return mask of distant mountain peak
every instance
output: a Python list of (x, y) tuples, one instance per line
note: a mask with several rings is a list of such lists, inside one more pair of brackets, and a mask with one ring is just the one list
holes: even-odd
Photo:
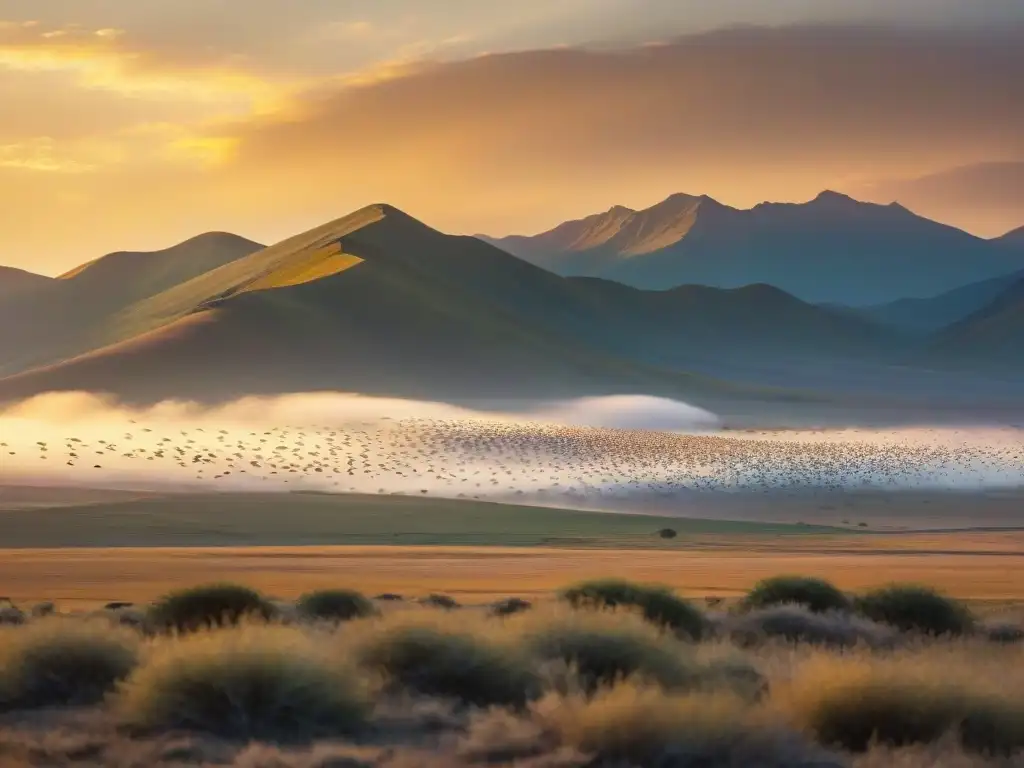
[(862, 203), (848, 195), (829, 189), (821, 191), (813, 200), (812, 203), (842, 204), (847, 205), (851, 204), (862, 205)]

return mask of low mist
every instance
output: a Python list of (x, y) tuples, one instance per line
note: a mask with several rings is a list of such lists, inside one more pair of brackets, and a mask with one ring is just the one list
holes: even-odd
[(723, 431), (715, 415), (683, 402), (640, 396), (621, 396), (545, 402), (515, 414), (472, 410), (444, 404), (328, 393), (242, 399), (216, 409), (172, 401), (145, 409), (127, 408), (92, 395), (75, 393), (40, 396), (0, 412), (0, 484), (47, 485), (165, 490), (258, 491), (306, 490), (311, 491), (425, 494), (450, 497), (506, 499), (570, 506), (607, 507), (607, 502), (706, 491), (797, 489), (974, 489), (1024, 486), (1024, 439), (1020, 430), (969, 428), (873, 430)]

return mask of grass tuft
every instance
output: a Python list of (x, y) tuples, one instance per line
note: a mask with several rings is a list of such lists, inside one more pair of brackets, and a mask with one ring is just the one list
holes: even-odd
[(217, 627), (237, 625), (243, 619), (270, 619), (274, 614), (274, 606), (257, 592), (247, 587), (228, 583), (217, 583), (188, 588), (169, 593), (157, 601), (151, 608), (149, 614), (150, 623), (156, 628), (166, 631), (190, 632)]
[(564, 744), (595, 758), (586, 765), (642, 765), (674, 767), (707, 766), (756, 766), (770, 768), (842, 768), (844, 762), (807, 742), (798, 734), (766, 717), (763, 712), (730, 695), (678, 694), (627, 684), (602, 691), (592, 698), (549, 696), (535, 706), (535, 717)]
[(871, 620), (893, 626), (902, 631), (938, 636), (944, 635), (957, 636), (971, 632), (974, 627), (974, 619), (968, 608), (957, 600), (947, 597), (928, 587), (915, 585), (894, 584), (870, 592), (856, 599), (857, 610)]
[(617, 579), (607, 579), (583, 582), (565, 589), (561, 594), (561, 598), (576, 608), (614, 609), (620, 607), (638, 609), (647, 621), (697, 640), (701, 639), (706, 629), (706, 622), (700, 610), (665, 587), (654, 585), (645, 585)]
[(423, 694), (455, 699), (477, 706), (505, 705), (520, 706), (540, 694), (540, 681), (528, 658), (511, 645), (465, 620), (454, 625), (445, 619), (427, 614), (394, 615), (372, 623), (354, 640), (356, 656), (366, 666), (382, 674), (394, 685)]
[(591, 692), (602, 686), (609, 686), (627, 678), (639, 678), (669, 688), (692, 687), (700, 677), (700, 668), (688, 646), (660, 633), (657, 629), (633, 616), (574, 611), (556, 614), (529, 616), (510, 624), (525, 649), (541, 662), (563, 662), (573, 668), (584, 690)]
[(97, 702), (121, 680), (129, 675), (137, 663), (139, 637), (131, 631), (115, 629), (107, 623), (55, 617), (36, 621), (24, 627), (0, 630), (0, 710), (9, 710), (56, 706), (91, 704)]
[(787, 604), (799, 605), (814, 613), (846, 611), (850, 608), (850, 602), (846, 595), (828, 581), (819, 578), (790, 575), (781, 575), (761, 580), (743, 599), (741, 604), (746, 610), (767, 608)]
[(795, 605), (778, 605), (728, 618), (724, 624), (733, 643), (747, 647), (757, 645), (767, 640), (780, 639), (793, 643), (802, 643), (842, 648), (862, 644), (876, 649), (890, 645), (894, 642), (894, 631), (890, 628), (856, 616), (840, 613), (814, 613), (803, 607)]
[(343, 589), (332, 589), (308, 593), (299, 598), (296, 605), (299, 617), (307, 620), (340, 622), (374, 615), (377, 611), (372, 601), (358, 591)]
[(158, 644), (151, 656), (121, 687), (113, 704), (122, 724), (141, 731), (192, 730), (230, 739), (299, 742), (354, 733), (364, 726), (370, 708), (364, 679), (320, 649), (311, 638), (298, 630), (284, 627), (246, 626), (207, 633), (199, 633)]
[(960, 680), (942, 675), (943, 669), (932, 664), (903, 659), (838, 663), (832, 660), (811, 666), (796, 680), (791, 701), (799, 719), (824, 744), (838, 746), (853, 752), (863, 752), (876, 743), (891, 747), (937, 743), (953, 733), (966, 749), (983, 753), (1008, 753), (1024, 748), (1024, 703), (1013, 699), (1006, 693), (974, 684), (967, 678)]

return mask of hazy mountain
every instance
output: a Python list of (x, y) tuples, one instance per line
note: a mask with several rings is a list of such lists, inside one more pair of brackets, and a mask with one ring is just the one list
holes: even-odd
[(1024, 271), (971, 284), (928, 298), (903, 299), (885, 304), (853, 310), (868, 319), (903, 330), (921, 334), (933, 333), (959, 321), (980, 310), (993, 301), (1017, 281), (1024, 278)]
[(996, 239), (995, 242), (1005, 245), (1016, 247), (1024, 248), (1024, 225), (1022, 227), (1015, 229)]
[(983, 363), (1000, 368), (1019, 370), (1024, 368), (1024, 275), (983, 308), (940, 332), (934, 340), (933, 351), (965, 361)]
[(391, 207), (378, 204), (209, 271), (125, 307), (104, 327), (117, 329), (122, 338), (55, 364), (0, 380), (0, 395), (10, 399), (57, 388), (107, 391), (139, 401), (167, 398), (219, 399), (247, 394), (327, 389), (438, 398), (561, 396), (618, 391), (695, 397), (750, 392), (685, 372), (688, 360), (746, 354), (820, 359), (886, 354), (889, 345), (877, 328), (865, 321), (808, 304), (768, 285), (732, 290), (693, 287), (651, 294), (609, 281), (561, 278), (474, 238), (445, 235)]
[(20, 292), (0, 304), (0, 375), (17, 371), (29, 366), (50, 363), (102, 345), (123, 336), (119, 314), (132, 304), (260, 249), (261, 245), (232, 234), (216, 232), (203, 234), (166, 249), (152, 252), (117, 252), (99, 258), (75, 268), (56, 279), (42, 278), (32, 293)]
[(647, 210), (635, 211), (618, 207), (532, 237), (487, 238), (489, 242), (562, 275), (603, 277), (644, 289), (664, 289), (688, 283), (732, 288), (759, 282), (774, 285), (805, 300), (861, 306), (879, 304), (909, 297), (927, 297), (1024, 268), (1024, 250), (1004, 247), (916, 215), (901, 206), (863, 203), (834, 192), (826, 192), (804, 204), (763, 203), (747, 211), (725, 206), (705, 196), (674, 195)]
[(40, 289), (52, 282), (53, 278), (12, 267), (0, 266), (0, 301), (5, 297), (9, 297)]

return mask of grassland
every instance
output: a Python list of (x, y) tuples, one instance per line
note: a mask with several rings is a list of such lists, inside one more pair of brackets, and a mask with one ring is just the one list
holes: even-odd
[[(12, 502), (6, 510), (0, 496), (0, 541), (5, 548), (52, 548), (69, 547), (383, 545), (544, 547), (579, 548), (673, 548), (686, 546), (692, 537), (737, 537), (844, 535), (851, 533), (835, 527), (702, 519), (667, 518), (653, 515), (623, 515), (496, 503), (466, 499), (446, 499), (417, 496), (296, 493), (139, 494), (137, 499), (94, 501), (92, 496), (82, 505), (67, 504), (67, 495), (59, 506), (43, 507), (47, 495), (40, 493), (33, 509), (17, 508)], [(658, 538), (659, 529), (671, 526), (680, 536), (670, 540)]]
[[(220, 765), (238, 768), (474, 768), (612, 768), (653, 765), (669, 768), (883, 768), (1012, 768), (1024, 759), (1023, 631), (1019, 623), (993, 624), (958, 602), (926, 589), (903, 589), (894, 612), (873, 615), (885, 592), (846, 594), (824, 584), (839, 606), (820, 613), (801, 601), (810, 582), (791, 579), (770, 605), (741, 601), (728, 611), (709, 612), (663, 588), (603, 579), (574, 589), (548, 604), (520, 604), (517, 614), (405, 602), (373, 601), (350, 591), (363, 609), (351, 616), (321, 600), (275, 601), (240, 584), (177, 589), (148, 605), (30, 615), (4, 605), (0, 630), (0, 763), (6, 768), (49, 766), (93, 768), (180, 768), (184, 765)], [(570, 600), (572, 594), (590, 594), (589, 602)]]

